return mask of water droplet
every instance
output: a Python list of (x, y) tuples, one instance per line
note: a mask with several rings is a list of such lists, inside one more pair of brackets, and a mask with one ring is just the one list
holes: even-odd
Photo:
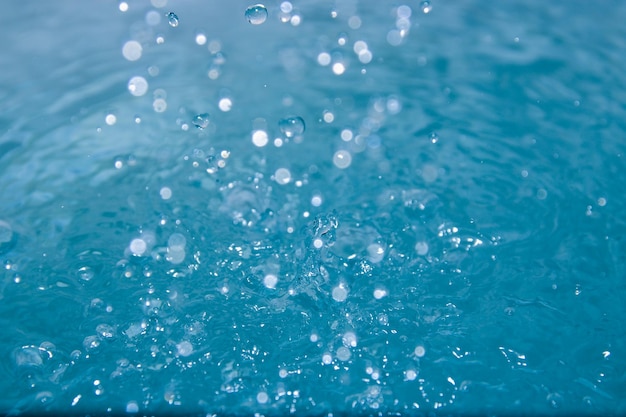
[(345, 150), (340, 150), (335, 153), (333, 157), (333, 163), (337, 168), (344, 169), (350, 166), (352, 161), (352, 158), (351, 153)]
[(419, 358), (423, 357), (424, 356), (426, 351), (425, 350), (424, 346), (419, 345), (415, 347), (414, 352), (415, 356)]
[(93, 270), (93, 269), (88, 266), (85, 266), (78, 269), (78, 274), (79, 278), (85, 281), (89, 281), (93, 278), (95, 274)]
[(245, 16), (248, 21), (252, 24), (257, 25), (264, 23), (266, 21), (268, 14), (266, 7), (262, 4), (257, 4), (248, 7), (245, 12)]
[(179, 20), (178, 16), (174, 13), (173, 12), (169, 12), (166, 16), (168, 20), (169, 25), (172, 27), (177, 27), (179, 24)]
[(332, 289), (332, 297), (335, 301), (340, 302), (342, 302), (346, 300), (348, 293), (346, 289), (341, 285), (340, 285)]
[(278, 280), (276, 275), (272, 274), (267, 274), (264, 278), (263, 282), (266, 288), (270, 289), (274, 289), (276, 286)]
[(420, 8), (424, 14), (427, 14), (432, 11), (432, 5), (430, 1), (428, 0), (423, 0), (420, 4)]
[(304, 120), (300, 117), (296, 116), (297, 117), (291, 117), (285, 118), (279, 121), (279, 127), (282, 133), (288, 138), (293, 138), (291, 137), (302, 135), (305, 130), (305, 124)]
[(346, 347), (342, 346), (337, 349), (336, 355), (338, 359), (342, 361), (346, 361), (350, 359), (351, 355), (351, 354), (350, 350)]
[(194, 116), (194, 117), (192, 121), (195, 126), (200, 129), (205, 129), (209, 124), (209, 117), (210, 117), (208, 113), (204, 113)]
[(134, 76), (129, 80), (128, 85), (128, 90), (132, 95), (137, 97), (142, 96), (147, 92), (148, 88), (148, 84), (147, 80), (143, 77), (139, 76)]
[(178, 355), (185, 357), (186, 357), (192, 354), (194, 350), (193, 349), (193, 345), (188, 341), (182, 341), (176, 345)]
[(275, 181), (281, 185), (283, 185), (288, 184), (291, 180), (291, 174), (289, 170), (285, 168), (280, 168), (278, 169), (277, 169), (274, 175)]

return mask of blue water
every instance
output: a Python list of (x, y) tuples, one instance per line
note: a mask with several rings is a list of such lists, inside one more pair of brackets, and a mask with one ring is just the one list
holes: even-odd
[(356, 0), (267, 2), (267, 13), (244, 14), (253, 3), (238, 0), (34, 2), (6, 0), (0, 23), (0, 413), (140, 414), (319, 415), (335, 414), (396, 415), (626, 414), (626, 227), (624, 187), (626, 180), (626, 2), (548, 2), (539, 0), (396, 2)]

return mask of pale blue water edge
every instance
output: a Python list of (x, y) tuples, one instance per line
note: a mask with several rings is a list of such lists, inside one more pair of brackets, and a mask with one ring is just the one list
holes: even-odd
[[(432, 0), (428, 14), (417, 1), (311, 1), (267, 2), (267, 20), (252, 25), (243, 14), (252, 1), (21, 2), (3, 2), (0, 50), (0, 413), (145, 414), (323, 415), (333, 414), (396, 415), (626, 414), (626, 259), (624, 199), (626, 136), (626, 8), (624, 2), (456, 1)], [(301, 116), (306, 129), (300, 134), (281, 131), (281, 119)]]

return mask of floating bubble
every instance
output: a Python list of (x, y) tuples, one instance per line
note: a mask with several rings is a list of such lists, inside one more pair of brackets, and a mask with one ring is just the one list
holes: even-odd
[(132, 40), (127, 42), (123, 45), (122, 52), (123, 56), (129, 61), (135, 61), (141, 58), (142, 54), (142, 47), (140, 43), (136, 41)]
[(332, 293), (332, 297), (335, 301), (340, 302), (342, 302), (346, 300), (348, 293), (348, 292), (345, 287), (342, 286), (344, 285), (338, 285), (337, 287), (333, 288)]
[(203, 113), (197, 115), (193, 117), (192, 123), (198, 128), (200, 129), (204, 129), (208, 126), (210, 121), (209, 118), (211, 116), (207, 113)]
[(305, 130), (305, 123), (303, 119), (298, 116), (285, 118), (279, 121), (279, 127), (281, 131), (287, 138), (291, 138), (295, 136), (298, 136), (303, 134)]
[(272, 274), (267, 274), (264, 278), (263, 282), (265, 286), (269, 289), (274, 289), (277, 283), (278, 279), (276, 275)]
[(266, 7), (262, 4), (257, 4), (248, 7), (245, 12), (245, 17), (250, 23), (254, 25), (258, 25), (264, 23), (268, 17), (268, 13)]
[(333, 158), (333, 162), (336, 167), (342, 169), (344, 169), (350, 166), (352, 161), (352, 158), (351, 153), (345, 150), (339, 150), (334, 154)]
[(221, 98), (218, 103), (218, 106), (221, 111), (226, 112), (230, 111), (232, 107), (232, 101), (231, 99), (226, 97), (227, 98)]
[(420, 8), (424, 14), (427, 14), (432, 11), (432, 5), (430, 1), (428, 0), (422, 0), (420, 4)]
[(347, 347), (343, 346), (337, 349), (336, 354), (337, 358), (342, 361), (346, 361), (350, 359), (351, 355), (350, 351)]
[(387, 290), (380, 288), (376, 288), (373, 293), (374, 298), (378, 300), (383, 298), (387, 296), (388, 295)]
[(136, 413), (139, 411), (139, 407), (137, 402), (135, 401), (129, 401), (126, 406), (126, 412), (130, 414), (131, 413)]
[(256, 130), (252, 132), (252, 141), (255, 146), (259, 147), (263, 147), (267, 145), (269, 139), (266, 131), (262, 130)]
[(135, 76), (130, 79), (128, 83), (128, 89), (131, 94), (138, 97), (143, 95), (147, 92), (148, 88), (148, 83), (145, 78), (139, 76)]
[(173, 233), (168, 239), (168, 246), (171, 250), (172, 249), (184, 250), (186, 243), (186, 239), (183, 234), (177, 233)]
[(93, 278), (95, 274), (93, 270), (93, 269), (88, 266), (85, 266), (78, 269), (78, 277), (81, 279), (85, 281), (89, 281)]
[(194, 350), (193, 349), (193, 345), (188, 341), (182, 341), (176, 345), (177, 350), (177, 354), (180, 356), (186, 357), (192, 354)]
[(430, 141), (434, 144), (438, 142), (439, 141), (439, 137), (437, 133), (435, 132), (431, 132), (429, 136)]
[(106, 324), (102, 323), (104, 324), (100, 324), (96, 327), (96, 331), (99, 336), (103, 338), (111, 338), (113, 337), (115, 333), (115, 329), (110, 325)]
[(417, 376), (417, 372), (416, 371), (412, 369), (409, 369), (405, 371), (405, 381), (411, 381), (415, 380)]
[(175, 13), (171, 12), (170, 12), (165, 15), (167, 16), (168, 22), (171, 27), (177, 27), (179, 24), (179, 19), (178, 17)]
[(43, 365), (42, 349), (38, 347), (30, 345), (32, 346), (24, 346), (14, 351), (13, 357), (15, 364), (19, 367), (38, 367)]
[(160, 195), (163, 200), (167, 200), (171, 198), (172, 196), (172, 190), (168, 187), (162, 187), (160, 191)]
[(415, 356), (419, 358), (423, 357), (425, 354), (425, 350), (424, 346), (419, 345), (415, 347), (414, 352)]
[(428, 253), (429, 249), (428, 243), (423, 241), (419, 242), (418, 241), (415, 245), (415, 249), (418, 255), (423, 256), (424, 256)]
[(269, 397), (267, 393), (265, 392), (259, 392), (256, 397), (258, 403), (260, 404), (264, 404), (268, 402), (269, 401)]
[(147, 249), (147, 245), (146, 241), (140, 238), (137, 238), (132, 240), (129, 247), (131, 252), (136, 256), (140, 256), (144, 255)]
[(291, 180), (291, 174), (289, 170), (285, 168), (281, 168), (277, 169), (274, 175), (276, 182), (282, 185), (288, 184)]

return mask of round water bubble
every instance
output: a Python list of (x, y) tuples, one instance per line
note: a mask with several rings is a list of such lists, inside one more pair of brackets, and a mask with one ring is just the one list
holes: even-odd
[(268, 17), (268, 13), (266, 7), (262, 4), (257, 4), (248, 7), (245, 12), (245, 17), (250, 23), (254, 25), (258, 25), (264, 23)]
[(277, 169), (274, 176), (277, 183), (281, 185), (283, 185), (288, 184), (291, 180), (291, 174), (289, 170), (285, 168), (280, 168), (278, 169)]
[(341, 285), (340, 285), (332, 289), (332, 297), (335, 301), (340, 302), (342, 302), (346, 300), (348, 293), (348, 291)]
[(287, 138), (291, 138), (295, 136), (298, 136), (303, 134), (305, 130), (305, 122), (300, 116), (296, 116), (292, 117), (285, 118), (279, 121), (279, 127), (281, 131)]
[(420, 8), (424, 14), (427, 14), (431, 12), (432, 10), (432, 5), (430, 1), (428, 0), (422, 0), (420, 4)]
[(188, 341), (182, 341), (176, 345), (177, 350), (177, 354), (180, 356), (186, 357), (192, 354), (194, 350), (192, 344)]
[(137, 97), (142, 96), (147, 92), (148, 88), (148, 84), (147, 80), (143, 77), (139, 76), (134, 76), (129, 80), (128, 85), (128, 90), (132, 95)]
[(274, 289), (276, 286), (278, 279), (276, 275), (272, 274), (267, 274), (264, 278), (263, 282), (266, 288), (270, 289)]
[(173, 233), (168, 239), (168, 246), (171, 250), (172, 249), (184, 250), (186, 244), (186, 240), (185, 236), (179, 233)]
[(179, 24), (179, 20), (178, 16), (174, 13), (173, 12), (169, 12), (166, 16), (168, 20), (169, 25), (172, 27), (177, 27)]
[(132, 40), (127, 42), (123, 45), (122, 52), (123, 56), (129, 61), (135, 61), (141, 58), (142, 54), (142, 46), (138, 41)]
[(78, 277), (83, 280), (86, 281), (90, 281), (95, 275), (95, 271), (94, 273), (93, 269), (88, 266), (84, 266), (78, 269)]
[(197, 114), (193, 119), (192, 122), (197, 128), (201, 129), (205, 129), (209, 124), (209, 119), (210, 115), (207, 113)]
[(334, 154), (333, 159), (333, 164), (338, 168), (343, 169), (347, 168), (351, 165), (352, 159), (351, 153), (345, 150), (339, 150)]
[(343, 346), (337, 349), (336, 354), (337, 358), (342, 361), (346, 361), (350, 359), (351, 355), (350, 351), (347, 347)]

